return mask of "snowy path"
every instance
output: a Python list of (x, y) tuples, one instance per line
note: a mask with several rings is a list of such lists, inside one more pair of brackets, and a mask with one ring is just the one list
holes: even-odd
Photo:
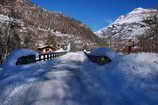
[[(81, 66), (83, 62), (79, 60), (80, 61), (75, 61), (71, 60), (69, 61), (58, 61), (54, 64), (53, 62), (43, 63), (42, 67), (40, 62), (38, 66), (36, 65), (32, 65), (31, 70), (18, 70), (13, 72), (11, 76), (7, 76), (6, 79), (4, 78), (0, 84), (4, 86), (0, 88), (1, 90), (0, 95), (1, 99), (0, 100), (1, 104), (0, 105), (16, 105), (28, 105), (85, 105), (89, 104), (91, 105), (95, 105), (102, 102), (104, 98), (98, 98), (101, 94), (97, 91), (93, 91), (97, 89), (97, 86), (94, 85), (100, 85), (92, 83), (95, 81), (87, 80), (87, 74), (84, 74)], [(2, 82), (5, 81), (4, 83)]]
[(158, 62), (158, 55), (154, 54), (140, 54), (125, 56), (118, 56), (113, 59), (113, 62), (107, 65), (103, 66), (99, 66), (88, 61), (86, 57), (83, 53), (80, 52), (76, 53), (70, 53), (58, 59), (45, 62), (40, 62), (36, 64), (25, 66), (17, 67), (13, 70), (9, 72), (5, 72), (1, 73), (0, 80), (0, 105), (158, 105), (158, 66), (156, 62)]

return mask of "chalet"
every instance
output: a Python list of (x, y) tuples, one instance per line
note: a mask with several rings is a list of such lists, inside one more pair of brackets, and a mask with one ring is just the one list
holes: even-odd
[(56, 51), (57, 49), (57, 48), (49, 46), (44, 46), (46, 47), (38, 48), (37, 50), (42, 53), (46, 53)]

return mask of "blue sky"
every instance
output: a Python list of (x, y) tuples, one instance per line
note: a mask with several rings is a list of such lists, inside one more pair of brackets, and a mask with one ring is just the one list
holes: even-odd
[(63, 12), (64, 14), (64, 15), (72, 17), (88, 25), (92, 30), (92, 31), (96, 31), (106, 26), (112, 22), (118, 17), (123, 14), (126, 14), (134, 9), (139, 7), (146, 8), (152, 8), (158, 5), (158, 0), (32, 0), (32, 1), (40, 6), (49, 10)]

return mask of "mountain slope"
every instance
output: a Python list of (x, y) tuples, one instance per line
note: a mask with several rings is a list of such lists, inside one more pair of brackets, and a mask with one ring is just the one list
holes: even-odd
[[(3, 65), (4, 69), (0, 73), (0, 105), (53, 105), (89, 105), (133, 105), (137, 104), (142, 105), (156, 105), (158, 102), (158, 91), (157, 93), (158, 85), (157, 81), (158, 79), (157, 75), (158, 69), (158, 55), (153, 53), (144, 53), (128, 55), (127, 56), (119, 55), (113, 52), (107, 52), (107, 50), (103, 50), (98, 49), (92, 52), (100, 55), (102, 50), (104, 54), (105, 54), (112, 59), (111, 63), (106, 65), (100, 66), (89, 61), (83, 52), (69, 53), (63, 56), (53, 60), (40, 62), (34, 64), (18, 66), (12, 65)], [(12, 55), (15, 61), (17, 56), (21, 56), (19, 55)]]
[(61, 13), (46, 10), (34, 4), (29, 0), (1, 0), (0, 3), (0, 44), (1, 48), (0, 53), (0, 61), (11, 51), (14, 49), (19, 48), (28, 48), (37, 49), (37, 47), (40, 47), (48, 45), (51, 46), (56, 47), (70, 43), (72, 43), (72, 50), (79, 50), (85, 48), (91, 48), (97, 45), (96, 38), (96, 37), (92, 31), (84, 24), (83, 24), (79, 21), (67, 16), (65, 16)]
[[(147, 39), (153, 38), (157, 40), (158, 34), (157, 36), (158, 32), (157, 30), (158, 24), (158, 11), (155, 9), (147, 9), (139, 8), (135, 9), (131, 12), (125, 15), (120, 16), (119, 18), (107, 27), (102, 29), (97, 32), (96, 31), (96, 35), (103, 39), (111, 40), (111, 42), (115, 42), (117, 44), (122, 44), (117, 46), (122, 46), (127, 44), (127, 40), (129, 39), (133, 39), (134, 40), (136, 44), (139, 44), (140, 39), (140, 38), (145, 37), (143, 38), (149, 41), (147, 42), (152, 42)], [(138, 45), (138, 47), (143, 47), (141, 46), (140, 46)], [(155, 46), (157, 45), (152, 45)], [(122, 48), (117, 48), (120, 49)], [(155, 34), (155, 38), (154, 36)]]
[[(95, 33), (101, 37), (105, 38), (108, 37), (108, 36), (113, 38), (114, 39), (120, 38), (125, 39), (130, 39), (132, 37), (139, 35), (141, 35), (149, 29), (150, 29), (150, 25), (155, 24), (154, 16), (157, 16), (158, 14), (157, 15), (157, 10), (153, 9), (147, 9), (139, 8), (135, 9), (131, 12), (126, 15), (123, 15), (121, 16), (117, 19), (110, 25), (107, 27), (102, 29)], [(150, 23), (150, 24), (145, 21), (147, 19), (148, 19)]]

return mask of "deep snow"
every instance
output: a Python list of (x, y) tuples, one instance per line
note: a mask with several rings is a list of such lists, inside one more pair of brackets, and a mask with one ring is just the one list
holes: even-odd
[(6, 60), (7, 63), (3, 64), (3, 69), (0, 73), (0, 105), (157, 105), (158, 103), (158, 54), (150, 53), (145, 53), (126, 55), (126, 56), (115, 53), (108, 49), (95, 49), (90, 53), (98, 55), (102, 55), (103, 53), (112, 58), (112, 62), (103, 66), (100, 66), (89, 61), (83, 52), (79, 52), (69, 53), (63, 56), (53, 60), (43, 62), (39, 62), (35, 64), (25, 65), (19, 66), (15, 66), (14, 63), (9, 63), (10, 62), (15, 61), (14, 57), (17, 58), (16, 52), (17, 53), (19, 52), (18, 56), (22, 56), (20, 54), (25, 52), (25, 55), (32, 53), (37, 53), (30, 50), (22, 50), (13, 52), (10, 57)]

